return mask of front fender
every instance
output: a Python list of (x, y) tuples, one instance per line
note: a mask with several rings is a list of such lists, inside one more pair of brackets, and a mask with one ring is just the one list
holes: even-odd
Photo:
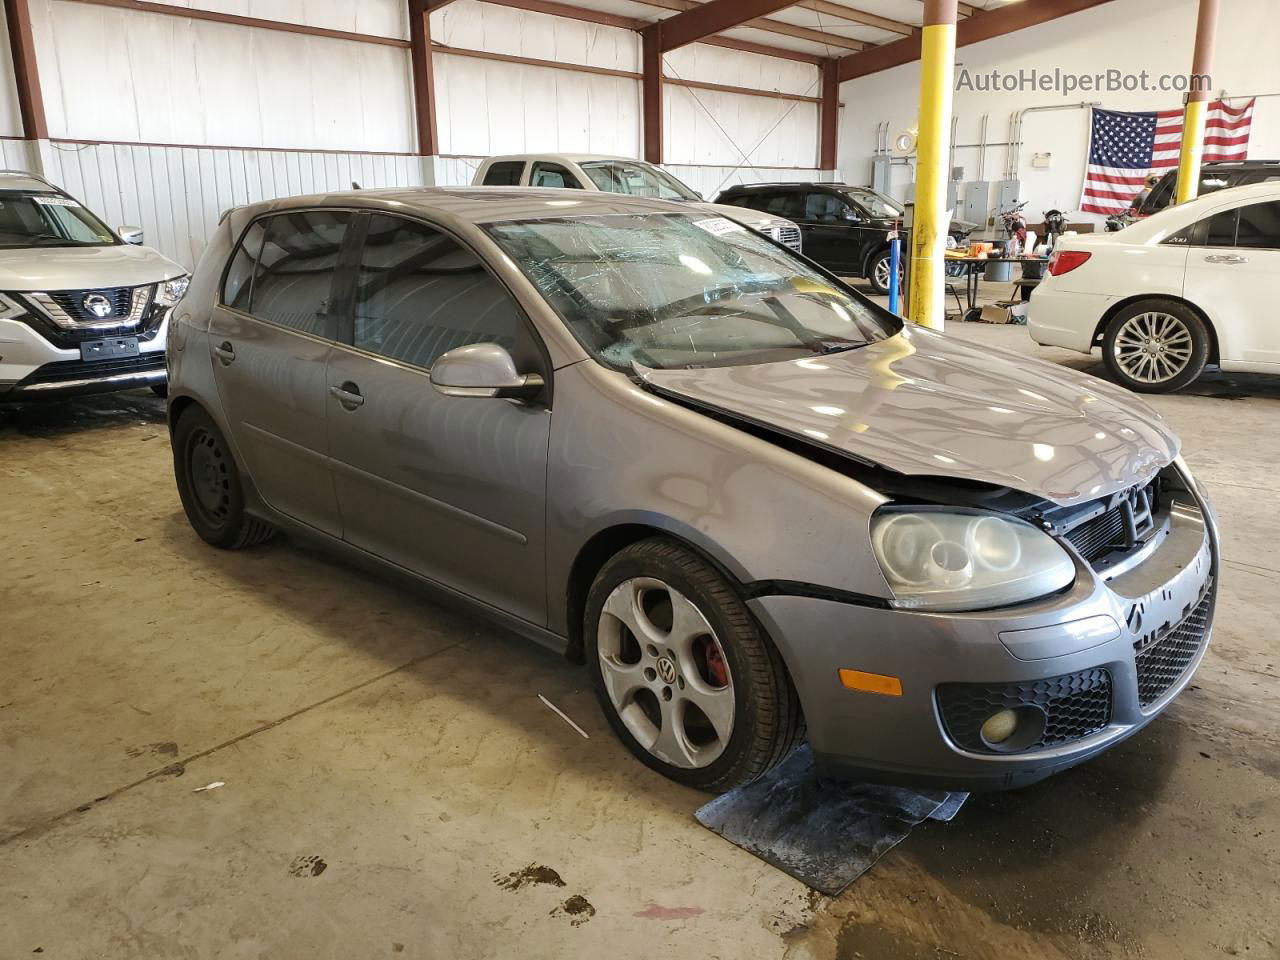
[(791, 581), (887, 599), (890, 593), (870, 548), (870, 515), (887, 499), (851, 477), (758, 436), (648, 392), (623, 375), (589, 361), (558, 370), (548, 461), (547, 564), (551, 630), (566, 632), (568, 605), (556, 599), (569, 596), (577, 556), (594, 537), (611, 527), (637, 525), (673, 534), (705, 554), (741, 583), (769, 580)]

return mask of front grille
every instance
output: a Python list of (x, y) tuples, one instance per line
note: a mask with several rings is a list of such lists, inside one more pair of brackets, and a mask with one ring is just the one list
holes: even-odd
[(165, 367), (164, 351), (154, 351), (133, 357), (91, 361), (71, 360), (46, 364), (40, 367), (29, 376), (17, 384), (18, 390), (38, 384), (52, 384), (160, 369)]
[(772, 238), (780, 243), (796, 251), (800, 251), (802, 247), (801, 233), (798, 227), (792, 226), (779, 226), (771, 229)]
[[(92, 290), (54, 291), (46, 295), (64, 316), (76, 323), (98, 324), (128, 317), (132, 311), (133, 299), (133, 289), (126, 287)], [(84, 304), (85, 298), (94, 295), (102, 297), (109, 303), (111, 311), (103, 317), (88, 310)]]
[(1212, 620), (1213, 592), (1210, 588), (1192, 610), (1176, 625), (1151, 640), (1141, 639), (1135, 643), (1138, 696), (1140, 705), (1145, 708), (1156, 702), (1184, 675), (1204, 644)]
[[(137, 336), (141, 342), (154, 339), (166, 312), (165, 308), (153, 307), (154, 285), (143, 286), (71, 291), (29, 292), (8, 295), (25, 300), (30, 313), (20, 318), (34, 328), (48, 341), (63, 349), (74, 348), (84, 341), (121, 336)], [(110, 303), (113, 314), (104, 318), (96, 317), (84, 307), (83, 300), (90, 293), (103, 295)]]
[(1096, 668), (1036, 681), (1002, 684), (981, 684), (959, 683), (939, 685), (937, 692), (939, 705), (944, 725), (951, 739), (961, 748), (975, 752), (992, 753), (1004, 752), (986, 745), (980, 733), (983, 723), (993, 714), (1004, 709), (1031, 708), (1041, 710), (1044, 716), (1043, 730), (1035, 741), (1019, 745), (1019, 752), (1048, 748), (1084, 738), (1105, 728), (1110, 721), (1112, 701), (1112, 685), (1110, 673), (1106, 669)]

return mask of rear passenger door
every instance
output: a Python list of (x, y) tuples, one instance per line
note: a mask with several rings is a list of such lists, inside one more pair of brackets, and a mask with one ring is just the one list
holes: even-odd
[(861, 248), (861, 230), (848, 217), (850, 206), (835, 194), (823, 191), (813, 191), (804, 195), (804, 206), (800, 222), (803, 235), (803, 248), (806, 255), (833, 271), (850, 272), (862, 269), (858, 254)]
[(359, 223), (362, 246), (354, 276), (352, 319), (329, 363), (329, 436), (334, 475), (347, 540), (359, 548), (540, 625), (545, 623), (544, 524), (550, 408), (546, 403), (523, 404), (501, 399), (445, 397), (429, 383), (429, 369), (443, 352), (471, 343), (495, 342), (509, 349), (520, 371), (551, 377), (539, 341), (512, 297), (470, 249), (446, 233), (422, 221), (374, 213)]
[(215, 380), (233, 442), (259, 494), (273, 509), (324, 532), (339, 537), (341, 526), (328, 459), (326, 366), (338, 329), (341, 307), (335, 296), (335, 274), (354, 215), (344, 210), (302, 210), (265, 216), (253, 222), (245, 232), (225, 276), (219, 302), (211, 314), (209, 336)]
[(1261, 364), (1280, 366), (1280, 327), (1275, 304), (1280, 288), (1280, 201), (1264, 201), (1221, 211), (1196, 225), (1188, 253), (1184, 291), (1188, 300), (1204, 309), (1214, 321), (1223, 362), (1255, 366)]

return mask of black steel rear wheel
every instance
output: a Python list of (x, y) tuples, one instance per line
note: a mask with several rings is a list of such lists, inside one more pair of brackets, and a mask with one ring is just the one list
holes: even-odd
[(224, 437), (217, 426), (204, 410), (193, 406), (183, 412), (174, 431), (173, 452), (178, 491), (188, 520), (203, 540), (219, 548), (236, 549), (267, 540), (274, 535), (274, 527), (245, 513), (243, 491), (237, 466)]

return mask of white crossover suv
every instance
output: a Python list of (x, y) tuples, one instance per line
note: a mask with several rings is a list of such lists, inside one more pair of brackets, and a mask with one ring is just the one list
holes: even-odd
[(711, 215), (731, 220), (755, 230), (797, 252), (802, 250), (801, 231), (797, 224), (785, 218), (739, 206), (706, 202), (703, 197), (659, 166), (640, 160), (614, 156), (582, 154), (526, 154), (490, 157), (482, 163), (473, 180), (474, 186), (523, 186), (579, 189), (631, 195), (686, 203)]
[(1033, 291), (1028, 312), (1028, 330), (1035, 342), (1087, 352), (1100, 345), (1109, 374), (1129, 389), (1150, 393), (1176, 391), (1194, 381), (1209, 362), (1226, 371), (1280, 373), (1280, 326), (1274, 319), (1280, 291), (1280, 181), (1222, 190), (1164, 210), (1117, 233), (1062, 238), (1057, 245), (1045, 280)]
[(185, 269), (153, 250), (142, 246), (142, 230), (124, 225), (114, 232), (73, 197), (42, 178), (26, 172), (0, 170), (0, 401), (101, 392), (149, 386), (163, 397), (166, 388), (165, 329), (168, 312), (185, 291), (188, 279)]

